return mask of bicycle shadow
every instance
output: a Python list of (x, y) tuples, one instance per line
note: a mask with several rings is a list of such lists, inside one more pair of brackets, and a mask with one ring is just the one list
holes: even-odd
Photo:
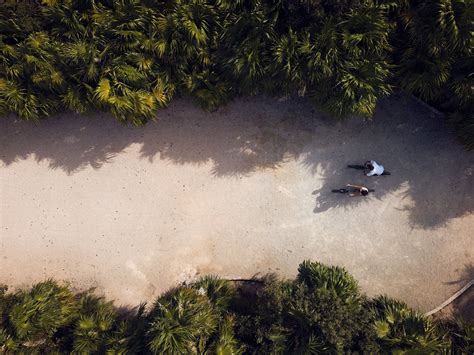
[[(373, 121), (349, 120), (335, 130), (329, 130), (321, 134), (324, 138), (325, 150), (314, 146), (308, 148), (302, 164), (319, 176), (321, 183), (313, 193), (315, 200), (314, 213), (322, 213), (334, 208), (353, 209), (365, 203), (369, 209), (372, 201), (391, 198), (393, 208), (407, 212), (411, 226), (432, 229), (445, 225), (450, 219), (470, 215), (474, 209), (474, 195), (466, 192), (474, 190), (474, 156), (463, 150), (461, 146), (449, 135), (443, 119), (439, 117), (434, 117), (423, 107), (410, 100), (398, 97), (398, 104), (393, 104), (393, 99), (381, 101)], [(372, 159), (383, 165), (392, 175), (366, 177), (362, 171), (346, 168), (350, 164), (361, 164)], [(361, 185), (376, 191), (365, 197), (360, 196), (351, 198), (343, 194), (333, 193), (332, 189), (344, 188), (347, 184)], [(331, 162), (322, 166), (321, 161)]]
[[(384, 199), (393, 193), (400, 202), (392, 207), (407, 212), (412, 227), (436, 228), (455, 218), (470, 214), (474, 209), (474, 195), (465, 191), (474, 191), (474, 156), (464, 151), (449, 133), (442, 118), (433, 116), (417, 103), (402, 96), (395, 95), (380, 102), (373, 120), (350, 118), (344, 121), (329, 118), (315, 111), (309, 100), (293, 99), (283, 102), (264, 97), (239, 99), (214, 113), (206, 113), (184, 100), (175, 101), (169, 109), (160, 111), (156, 121), (139, 128), (120, 125), (108, 115), (99, 113), (83, 116), (66, 113), (35, 124), (5, 117), (0, 120), (0, 164), (7, 166), (33, 157), (36, 162), (45, 162), (50, 169), (61, 169), (69, 176), (89, 167), (99, 169), (134, 144), (139, 146), (139, 156), (153, 164), (156, 159), (179, 165), (211, 164), (211, 175), (218, 178), (233, 177), (239, 178), (267, 169), (276, 169), (288, 162), (295, 162), (304, 166), (317, 180), (314, 213), (321, 213), (336, 208), (351, 209), (363, 204), (371, 205), (371, 201)], [(378, 177), (366, 177), (359, 171), (346, 168), (347, 164), (360, 164), (371, 158), (383, 164), (393, 175)], [(365, 197), (353, 197), (332, 193), (331, 190), (343, 187), (348, 183), (365, 186), (376, 191)]]

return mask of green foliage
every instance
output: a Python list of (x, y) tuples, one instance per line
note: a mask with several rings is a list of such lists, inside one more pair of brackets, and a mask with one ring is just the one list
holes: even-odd
[(31, 290), (27, 292), (21, 291), (12, 296), (7, 296), (7, 299), (2, 301), (3, 322), (1, 335), (2, 341), (7, 349), (13, 349), (17, 348), (26, 349), (46, 349), (55, 347), (54, 334), (62, 328), (66, 328), (70, 325), (77, 310), (73, 294), (68, 287), (59, 285), (53, 281), (49, 280), (33, 286)]
[(453, 346), (452, 348), (456, 350), (460, 353), (469, 354), (474, 352), (474, 324), (468, 322), (462, 319), (458, 319), (458, 320), (447, 323), (447, 329), (449, 332)]
[(393, 87), (409, 91), (446, 112), (458, 136), (470, 147), (474, 146), (473, 115), (473, 50), (474, 2), (465, 0), (392, 1), (358, 0), (306, 0), (294, 1), (272, 0), (183, 0), (161, 1), (137, 0), (67, 0), (35, 2), (27, 5), (13, 2), (0, 8), (0, 113), (13, 112), (25, 119), (35, 120), (65, 109), (83, 113), (95, 109), (110, 111), (120, 122), (141, 125), (155, 117), (158, 109), (167, 106), (175, 95), (189, 95), (206, 110), (214, 110), (238, 95), (263, 93), (273, 95), (299, 94), (309, 96), (318, 106), (336, 116), (357, 115), (371, 117), (380, 98), (390, 94)]
[[(453, 79), (452, 71), (459, 68), (453, 66), (456, 61), (467, 55), (472, 55), (472, 39), (470, 33), (473, 29), (473, 4), (462, 0), (429, 0), (424, 2), (414, 1), (408, 1), (404, 6), (400, 6), (394, 17), (401, 24), (398, 28), (399, 33), (394, 42), (396, 46), (396, 55), (400, 57), (396, 75), (399, 79), (402, 87), (418, 95), (425, 100), (431, 100), (440, 96), (443, 90), (449, 89), (447, 84)], [(470, 74), (466, 69), (464, 75)]]
[(447, 114), (448, 122), (461, 140), (470, 149), (474, 149), (474, 71), (473, 41), (474, 25), (474, 5), (473, 1), (457, 0), (439, 0), (417, 1), (402, 1), (390, 17), (397, 23), (397, 32), (393, 35), (395, 71), (395, 81), (404, 89), (435, 105)]
[(377, 335), (384, 348), (394, 353), (401, 353), (410, 351), (418, 353), (439, 353), (448, 350), (450, 345), (447, 335), (441, 328), (439, 324), (429, 318), (424, 317), (411, 309), (404, 303), (383, 296), (374, 300), (373, 304), (376, 315), (376, 319), (374, 323)]
[(22, 292), (18, 295), (19, 301), (12, 308), (9, 314), (9, 320), (18, 338), (24, 340), (34, 340), (46, 334), (51, 335), (59, 328), (68, 325), (75, 310), (75, 305), (72, 292), (66, 286), (60, 286), (52, 280), (35, 285), (27, 294)]
[(199, 293), (205, 295), (210, 301), (216, 310), (220, 312), (225, 312), (228, 308), (232, 300), (235, 296), (235, 289), (228, 281), (221, 279), (216, 276), (204, 276), (196, 282), (193, 286)]
[(0, 80), (0, 99), (6, 110), (15, 112), (22, 118), (34, 120), (57, 111), (59, 107), (59, 94), (63, 89), (65, 84), (64, 77), (57, 67), (57, 53), (55, 48), (57, 44), (44, 32), (36, 32), (31, 34), (20, 43), (15, 46), (8, 45), (0, 39), (0, 61), (3, 74)]
[(308, 261), (305, 261), (299, 265), (297, 280), (305, 285), (312, 290), (319, 290), (332, 293), (344, 300), (350, 301), (355, 300), (360, 297), (358, 283), (344, 268), (336, 266), (331, 266), (329, 267), (320, 263)]
[(220, 321), (219, 326), (217, 337), (214, 341), (209, 348), (211, 352), (220, 355), (239, 355), (244, 353), (244, 346), (239, 343), (235, 336), (234, 330), (235, 324), (234, 318), (230, 315), (224, 318)]
[(370, 323), (372, 315), (365, 298), (359, 292), (356, 281), (342, 268), (328, 267), (318, 263), (313, 263), (306, 261), (299, 266), (298, 278), (294, 281), (281, 282), (273, 278), (264, 279), (264, 285), (257, 293), (257, 297), (252, 308), (248, 313), (250, 317), (241, 317), (242, 324), (239, 335), (247, 342), (253, 345), (255, 350), (259, 349), (266, 353), (332, 353), (348, 351), (375, 351), (379, 349), (375, 341), (375, 334)]
[(211, 335), (217, 330), (218, 324), (218, 318), (208, 298), (197, 290), (191, 288), (183, 287), (169, 292), (157, 300), (154, 305), (150, 318), (150, 328), (147, 333), (150, 339), (149, 346), (153, 353), (168, 353), (172, 354), (193, 353), (202, 352)]
[(150, 354), (208, 354), (229, 355), (270, 353), (289, 354), (386, 353), (472, 353), (474, 346), (474, 326), (462, 320), (437, 321), (419, 314), (403, 303), (386, 297), (381, 297), (371, 300), (361, 293), (354, 278), (343, 268), (306, 261), (299, 266), (296, 280), (281, 281), (273, 274), (251, 283), (235, 284), (214, 276), (206, 276), (191, 284), (173, 289), (158, 297), (148, 312), (144, 303), (133, 309), (118, 309), (113, 304), (90, 292), (74, 295), (68, 288), (53, 281), (46, 281), (35, 285), (28, 291), (9, 293), (6, 287), (0, 287), (0, 353), (13, 353)]
[(84, 294), (79, 301), (79, 316), (75, 323), (74, 330), (72, 334), (73, 342), (72, 348), (74, 352), (81, 353), (91, 353), (102, 352), (108, 344), (108, 337), (112, 331), (117, 322), (116, 316), (116, 312), (111, 302), (105, 302), (102, 298), (88, 294)]

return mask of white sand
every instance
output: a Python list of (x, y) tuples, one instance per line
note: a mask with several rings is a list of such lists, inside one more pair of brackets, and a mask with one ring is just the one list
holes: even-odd
[[(474, 276), (474, 154), (465, 152), (446, 131), (441, 119), (413, 102), (400, 97), (383, 101), (373, 122), (354, 119), (339, 124), (314, 112), (308, 102), (301, 100), (282, 102), (261, 98), (239, 100), (213, 114), (207, 114), (186, 101), (177, 101), (168, 109), (160, 113), (160, 120), (141, 128), (122, 127), (107, 115), (81, 116), (66, 114), (37, 125), (7, 117), (0, 120), (0, 231), (1, 235), (0, 282), (16, 287), (23, 287), (50, 277), (69, 281), (76, 289), (95, 288), (120, 304), (138, 304), (183, 281), (208, 273), (229, 277), (249, 277), (258, 273), (276, 272), (285, 276), (294, 276), (299, 262), (308, 259), (346, 266), (358, 279), (362, 288), (370, 295), (386, 293), (423, 310), (434, 308)], [(344, 166), (370, 158), (380, 161), (393, 175), (369, 179)], [(347, 183), (360, 183), (376, 190), (372, 197), (355, 199), (329, 192)]]

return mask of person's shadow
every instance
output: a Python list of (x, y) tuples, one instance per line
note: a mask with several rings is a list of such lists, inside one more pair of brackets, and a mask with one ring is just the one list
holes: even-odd
[[(304, 164), (309, 167), (319, 176), (320, 185), (312, 193), (315, 198), (314, 213), (322, 213), (333, 208), (342, 208), (351, 209), (362, 204), (368, 204), (375, 199), (382, 200), (392, 193), (396, 209), (407, 211), (411, 226), (430, 229), (445, 225), (450, 219), (470, 215), (474, 209), (474, 159), (474, 155), (466, 151), (450, 134), (442, 117), (433, 117), (429, 111), (412, 100), (400, 96), (381, 101), (373, 121), (349, 120), (335, 130), (327, 131), (324, 140), (328, 146), (324, 149), (317, 147), (308, 149)], [(370, 158), (382, 164), (392, 175), (365, 177), (362, 171), (347, 168), (347, 164), (362, 164)], [(334, 193), (330, 190), (345, 187), (348, 183), (365, 186), (376, 191), (365, 197), (349, 197), (343, 194)]]
[[(430, 116), (430, 112), (415, 102), (400, 96), (380, 101), (375, 117), (370, 122), (355, 117), (341, 122), (314, 112), (309, 100), (298, 99), (281, 102), (265, 97), (240, 99), (210, 115), (184, 100), (177, 100), (166, 110), (160, 111), (156, 121), (139, 128), (121, 126), (109, 115), (98, 113), (81, 116), (68, 113), (42, 121), (38, 124), (17, 120), (13, 116), (0, 118), (0, 165), (8, 166), (22, 160), (32, 158), (39, 162), (46, 162), (49, 169), (60, 169), (70, 176), (89, 166), (99, 170), (104, 164), (112, 164), (116, 157), (131, 146), (139, 145), (139, 159), (147, 159), (152, 165), (155, 160), (165, 160), (176, 165), (194, 164), (211, 164), (210, 174), (215, 178), (244, 176), (268, 169), (276, 169), (290, 161), (296, 162), (317, 178), (318, 185), (313, 193), (315, 201), (314, 213), (322, 213), (332, 208), (350, 208), (382, 198), (396, 191), (403, 205), (395, 207), (406, 211), (413, 227), (435, 228), (446, 223), (451, 219), (467, 215), (474, 210), (474, 154), (464, 151), (449, 133), (443, 118)], [(362, 171), (347, 168), (347, 164), (361, 164), (373, 158), (391, 172), (391, 176), (365, 177)], [(330, 191), (343, 187), (348, 183), (365, 186), (376, 191), (365, 197), (350, 197)]]

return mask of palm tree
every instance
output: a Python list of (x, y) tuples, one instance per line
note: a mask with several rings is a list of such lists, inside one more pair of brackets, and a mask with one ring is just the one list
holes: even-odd
[(79, 300), (78, 304), (79, 308), (78, 313), (79, 315), (75, 322), (72, 334), (72, 351), (76, 353), (100, 353), (107, 349), (111, 335), (118, 322), (116, 312), (112, 302), (105, 302), (103, 298), (86, 293)]
[(372, 343), (372, 333), (370, 328), (371, 316), (366, 306), (367, 300), (360, 292), (357, 281), (343, 268), (335, 266), (328, 266), (315, 262), (305, 261), (299, 265), (297, 278), (288, 307), (289, 319), (294, 323), (295, 329), (292, 337), (298, 339), (291, 341), (306, 349), (316, 349), (322, 353), (330, 350), (339, 352), (346, 350), (364, 351), (359, 343), (363, 343), (367, 346)]
[(14, 303), (19, 301), (17, 295), (13, 294), (7, 294), (8, 286), (4, 285), (0, 285), (0, 351), (4, 353), (8, 352), (12, 352), (18, 350), (19, 346), (19, 342), (15, 339), (14, 335), (14, 331), (9, 323), (8, 319), (8, 315), (10, 310)]
[(217, 8), (207, 1), (181, 0), (169, 4), (158, 13), (154, 22), (155, 34), (156, 41), (153, 46), (154, 50), (162, 65), (162, 70), (167, 81), (172, 82), (186, 93), (190, 94), (202, 107), (213, 110), (226, 101), (228, 94), (228, 87), (217, 74), (216, 64), (215, 49), (218, 26), (218, 19)]
[(405, 0), (401, 1), (315, 0), (290, 1), (278, 0), (175, 0), (171, 1), (129, 0), (51, 0), (29, 7), (19, 4), (0, 7), (0, 113), (14, 112), (23, 118), (33, 120), (66, 109), (83, 112), (94, 109), (109, 111), (121, 122), (141, 125), (155, 117), (157, 109), (167, 106), (176, 94), (190, 95), (203, 108), (213, 110), (229, 101), (234, 95), (264, 93), (275, 95), (299, 94), (309, 96), (317, 105), (337, 116), (355, 114), (370, 117), (374, 112), (378, 100), (391, 92), (391, 83), (435, 105), (447, 113), (458, 134), (470, 147), (474, 146), (474, 126), (471, 113), (474, 108), (472, 78), (472, 42), (474, 3), (463, 0)]
[(395, 78), (397, 83), (404, 89), (435, 105), (448, 113), (449, 119), (459, 136), (470, 148), (474, 148), (474, 120), (471, 114), (474, 108), (472, 79), (473, 80), (472, 66), (474, 65), (473, 58), (472, 34), (474, 30), (474, 5), (471, 1), (457, 0), (431, 0), (422, 2), (412, 0), (402, 2), (391, 15), (398, 24), (396, 34), (393, 41), (395, 48), (394, 59), (396, 66)]
[(384, 296), (381, 296), (373, 301), (373, 305), (376, 316), (376, 319), (374, 324), (379, 341), (386, 352), (403, 352), (408, 351), (420, 353), (436, 353), (446, 351), (450, 345), (446, 332), (441, 328), (439, 323), (423, 316), (411, 309), (402, 302), (394, 300)]
[(236, 295), (235, 288), (231, 285), (229, 281), (221, 279), (216, 276), (209, 275), (201, 278), (199, 280), (192, 284), (192, 287), (197, 290), (200, 294), (204, 295), (210, 300), (216, 311), (225, 313), (228, 309), (233, 299)]
[(219, 60), (224, 80), (234, 83), (233, 90), (239, 94), (253, 94), (272, 87), (272, 83), (271, 79), (272, 75), (269, 71), (269, 64), (271, 61), (271, 54), (269, 50), (275, 35), (272, 24), (266, 17), (265, 8), (261, 2), (253, 2), (247, 1), (244, 6), (238, 6), (238, 12), (229, 12), (224, 21), (223, 30), (219, 38)]
[[(470, 74), (465, 62), (472, 52), (471, 35), (474, 24), (472, 24), (474, 5), (461, 0), (432, 0), (424, 2), (408, 1), (398, 7), (394, 17), (399, 23), (397, 36), (394, 42), (396, 47), (397, 75), (400, 79), (402, 87), (426, 100), (433, 100), (440, 96), (448, 81), (455, 79), (461, 85), (462, 77)], [(455, 91), (461, 101), (467, 100), (470, 94), (463, 89), (459, 89)], [(452, 74), (453, 69), (457, 72), (453, 79)]]
[(171, 354), (194, 353), (202, 352), (205, 348), (206, 344), (210, 337), (218, 328), (218, 317), (214, 310), (212, 305), (208, 298), (197, 290), (187, 287), (184, 287), (172, 290), (157, 299), (149, 315), (149, 328), (147, 333), (149, 340), (149, 348), (154, 353), (167, 353)]
[(447, 322), (447, 327), (451, 335), (452, 347), (453, 352), (456, 353), (469, 354), (474, 352), (474, 324), (471, 323), (461, 318), (454, 321)]
[(357, 114), (370, 117), (374, 112), (378, 99), (390, 93), (390, 86), (386, 83), (390, 73), (390, 68), (386, 58), (389, 50), (388, 38), (390, 28), (385, 16), (383, 6), (368, 6), (353, 9), (341, 17), (332, 17), (325, 21), (318, 38), (317, 34), (311, 35), (316, 51), (317, 56), (310, 52), (306, 54), (311, 59), (307, 62), (312, 65), (315, 71), (319, 70), (323, 75), (315, 76), (309, 87), (310, 95), (324, 108), (330, 112), (342, 116), (349, 114)]
[(51, 280), (33, 285), (30, 291), (26, 292), (19, 291), (14, 297), (6, 316), (6, 327), (2, 332), (4, 345), (10, 348), (15, 341), (17, 347), (26, 351), (35, 349), (39, 351), (48, 349), (52, 350), (56, 348), (55, 334), (60, 330), (70, 326), (77, 312), (77, 308), (73, 293), (65, 286), (61, 286)]
[(102, 66), (110, 54), (110, 48), (103, 29), (105, 21), (99, 16), (93, 17), (93, 6), (84, 6), (85, 2), (75, 1), (63, 4), (55, 3), (42, 8), (43, 15), (52, 35), (62, 44), (59, 49), (60, 60), (62, 71), (66, 76), (68, 85), (61, 97), (64, 108), (83, 113), (94, 108), (93, 99), (94, 90), (99, 80)]
[(151, 75), (147, 72), (152, 63), (140, 47), (145, 37), (143, 33), (151, 15), (150, 10), (140, 5), (138, 1), (121, 1), (113, 4), (113, 7), (100, 4), (87, 7), (73, 7), (65, 5), (53, 6), (45, 10), (45, 14), (52, 24), (52, 32), (60, 37), (66, 43), (61, 52), (68, 70), (71, 75), (68, 81), (72, 84), (63, 97), (63, 102), (69, 108), (82, 112), (92, 107), (97, 107), (107, 109), (122, 122), (129, 122), (140, 125), (147, 119), (151, 119), (157, 106), (156, 100), (150, 89)]
[(2, 49), (0, 53), (0, 101), (4, 109), (13, 112), (26, 119), (35, 120), (42, 116), (48, 115), (58, 110), (60, 106), (59, 95), (65, 87), (65, 80), (57, 64), (57, 45), (45, 32), (36, 32), (29, 35), (19, 43), (8, 44), (8, 38), (0, 38), (0, 45)]
[(209, 346), (209, 352), (218, 355), (239, 355), (244, 353), (244, 348), (235, 337), (234, 330), (235, 325), (235, 321), (233, 317), (229, 315), (220, 321), (217, 333), (217, 335), (214, 340)]
[(146, 310), (146, 304), (142, 302), (139, 306), (133, 309), (120, 312), (117, 311), (117, 318), (114, 330), (108, 337), (107, 341), (108, 347), (107, 351), (111, 353), (127, 354), (126, 353), (138, 354), (147, 353), (146, 338), (147, 323)]
[(298, 270), (297, 280), (311, 289), (317, 289), (335, 293), (339, 297), (345, 300), (348, 299), (356, 299), (360, 296), (358, 283), (344, 268), (337, 266), (327, 266), (318, 262), (304, 261), (299, 265)]
[(300, 265), (297, 279), (293, 281), (280, 281), (274, 277), (263, 278), (263, 287), (258, 290), (255, 298), (248, 308), (238, 313), (246, 316), (239, 318), (238, 337), (251, 346), (255, 352), (272, 353), (336, 353), (348, 351), (377, 351), (378, 347), (375, 341), (375, 334), (372, 328), (372, 316), (365, 297), (360, 294), (357, 283), (344, 269), (306, 261)]
[(217, 331), (215, 332), (206, 345), (206, 352), (224, 355), (229, 355), (233, 354), (237, 355), (243, 353), (243, 347), (236, 338), (234, 330), (235, 326), (235, 318), (231, 308), (232, 303), (236, 297), (236, 289), (229, 281), (221, 279), (215, 276), (204, 276), (191, 285), (198, 293), (207, 297), (212, 304), (219, 322)]

